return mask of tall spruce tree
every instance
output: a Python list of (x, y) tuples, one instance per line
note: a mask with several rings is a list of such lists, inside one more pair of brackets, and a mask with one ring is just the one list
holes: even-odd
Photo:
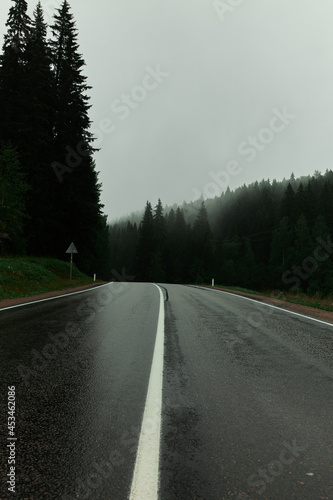
[(154, 243), (152, 259), (151, 272), (151, 280), (153, 281), (162, 282), (166, 280), (166, 268), (165, 264), (166, 256), (166, 224), (165, 219), (163, 213), (163, 206), (161, 200), (159, 199), (155, 209), (153, 217), (154, 239)]
[[(86, 271), (93, 273), (101, 248), (107, 244), (106, 231), (106, 221), (102, 214), (102, 206), (100, 202), (100, 194), (101, 186), (98, 182), (98, 176), (96, 172), (93, 157), (92, 136), (89, 131), (90, 123), (88, 112), (90, 107), (87, 92), (90, 88), (86, 82), (86, 77), (81, 73), (85, 63), (79, 51), (78, 36), (75, 22), (68, 1), (64, 0), (54, 17), (54, 23), (52, 27), (53, 38), (51, 44), (53, 69), (55, 81), (55, 103), (56, 111), (53, 131), (54, 135), (55, 157), (52, 165), (54, 172), (54, 186), (55, 200), (57, 207), (57, 218), (54, 228), (56, 235), (56, 253), (61, 256), (71, 241), (75, 242), (79, 250), (78, 260)], [(101, 242), (101, 233), (104, 235)]]
[(91, 146), (92, 136), (89, 132), (90, 122), (88, 112), (90, 108), (89, 99), (86, 92), (91, 88), (86, 82), (88, 78), (81, 73), (85, 63), (79, 51), (78, 32), (68, 1), (65, 0), (54, 16), (54, 23), (52, 27), (53, 39), (51, 40), (52, 62), (56, 88), (56, 112), (54, 128), (56, 150), (59, 159), (65, 163), (66, 168), (63, 172), (54, 168), (59, 175), (59, 180), (63, 180), (64, 172), (68, 172), (80, 164), (81, 160), (94, 150)]
[(1, 214), (2, 224), (7, 226), (9, 238), (7, 248), (16, 253), (26, 251), (24, 236), (26, 218), (24, 213), (26, 209), (26, 195), (28, 188), (27, 182), (25, 159), (22, 153), (27, 141), (28, 119), (25, 108), (27, 100), (26, 95), (25, 77), (27, 64), (26, 53), (27, 44), (31, 34), (31, 20), (27, 13), (27, 2), (23, 0), (12, 0), (13, 4), (10, 10), (6, 25), (7, 31), (4, 38), (3, 51), (0, 57), (0, 140), (2, 171), (0, 182), (2, 195), (5, 191), (6, 195), (2, 200)]
[(139, 227), (138, 236), (138, 240), (135, 263), (135, 272), (138, 281), (150, 281), (151, 277), (152, 261), (154, 250), (154, 221), (151, 203), (147, 201), (143, 217)]
[(47, 27), (40, 2), (38, 2), (33, 19), (30, 38), (27, 43), (26, 53), (25, 90), (26, 98), (25, 111), (29, 119), (29, 125), (26, 135), (26, 146), (22, 152), (27, 171), (27, 177), (32, 188), (27, 203), (27, 207), (30, 218), (27, 228), (28, 242), (28, 252), (35, 254), (52, 254), (54, 236), (50, 229), (55, 225), (56, 203), (54, 197), (54, 175), (50, 167), (50, 157), (53, 153), (53, 127), (55, 103), (54, 96), (55, 85), (51, 67), (51, 55), (47, 40)]
[(166, 231), (166, 226), (165, 219), (163, 213), (163, 206), (161, 200), (159, 199), (154, 211), (153, 220), (154, 218), (154, 239), (155, 241), (154, 246), (156, 247), (153, 249), (157, 252), (162, 252), (165, 247)]
[(209, 280), (209, 272), (211, 268), (212, 254), (211, 240), (212, 236), (206, 207), (204, 202), (202, 202), (196, 219), (193, 226), (192, 237), (192, 279), (196, 282), (204, 282)]
[(27, 2), (24, 0), (11, 0), (14, 4), (10, 9), (8, 19), (6, 25), (8, 29), (4, 39), (3, 52), (0, 58), (0, 141), (7, 142), (11, 141), (14, 147), (21, 149), (25, 144), (28, 125), (28, 120), (25, 108), (27, 102), (25, 92), (26, 47), (31, 35), (31, 20), (27, 13)]
[(167, 273), (168, 281), (174, 283), (184, 283), (188, 281), (188, 273), (189, 261), (191, 257), (191, 251), (189, 247), (189, 242), (190, 230), (186, 223), (183, 212), (178, 206), (176, 213), (172, 210), (169, 214), (168, 221), (167, 255)]

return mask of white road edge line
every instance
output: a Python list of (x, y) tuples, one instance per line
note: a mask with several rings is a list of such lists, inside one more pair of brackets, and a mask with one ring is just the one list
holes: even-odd
[(60, 295), (48, 298), (31, 301), (20, 304), (15, 305), (2, 308), (0, 308), (0, 312), (6, 310), (14, 308), (21, 307), (46, 301), (58, 299), (67, 297), (71, 295), (88, 292), (94, 290), (96, 290), (105, 286), (107, 286), (113, 283), (114, 282), (111, 282), (106, 284), (83, 290), (75, 292), (67, 293)]
[(198, 288), (215, 292), (219, 292), (231, 295), (236, 297), (254, 302), (258, 303), (257, 304), (273, 308), (278, 310), (281, 312), (285, 312), (305, 318), (314, 321), (333, 327), (333, 324), (319, 319), (289, 310), (282, 307), (278, 307), (264, 302), (257, 301), (256, 299), (252, 299), (244, 296), (222, 290), (216, 290), (209, 288), (197, 286), (193, 285), (194, 288)]
[(156, 338), (148, 388), (139, 441), (129, 500), (157, 500), (159, 491), (159, 463), (160, 449), (162, 402), (163, 368), (164, 360), (164, 296), (160, 287), (154, 284), (159, 289), (160, 295), (160, 304)]

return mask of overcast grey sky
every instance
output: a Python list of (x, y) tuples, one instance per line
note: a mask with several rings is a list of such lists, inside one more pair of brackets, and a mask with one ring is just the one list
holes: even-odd
[[(109, 220), (143, 208), (148, 199), (155, 205), (159, 197), (165, 205), (218, 194), (229, 185), (231, 189), (264, 178), (276, 179), (289, 178), (292, 170), (297, 177), (332, 168), (333, 54), (333, 4), (332, 0), (193, 0), (93, 0), (69, 0), (79, 31), (80, 50), (86, 62), (85, 73), (91, 86), (91, 118), (101, 151), (95, 154), (96, 164), (103, 187), (102, 200)], [(0, 0), (1, 32), (3, 36), (11, 0)], [(61, 0), (42, 0), (48, 23), (52, 22), (51, 13)], [(30, 14), (37, 2), (28, 0)]]

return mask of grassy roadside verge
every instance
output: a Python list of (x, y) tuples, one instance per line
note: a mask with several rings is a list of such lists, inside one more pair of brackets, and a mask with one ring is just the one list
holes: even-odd
[(324, 310), (327, 311), (333, 311), (333, 295), (326, 297), (322, 297), (318, 294), (314, 296), (310, 296), (303, 293), (282, 292), (278, 293), (277, 291), (257, 291), (249, 289), (238, 287), (218, 285), (212, 286), (207, 284), (203, 284), (199, 286), (203, 286), (218, 289), (222, 289), (228, 291), (237, 293), (238, 292), (265, 297), (273, 298), (292, 303)]
[(81, 272), (73, 265), (73, 274), (71, 283), (70, 281), (70, 264), (66, 262), (55, 259), (34, 257), (14, 257), (10, 258), (0, 258), (0, 300), (30, 296), (52, 291), (60, 290), (93, 284), (93, 278), (85, 275)]

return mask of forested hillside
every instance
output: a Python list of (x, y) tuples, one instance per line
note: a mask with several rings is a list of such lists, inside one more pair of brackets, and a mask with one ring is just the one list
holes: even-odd
[(213, 277), (216, 283), (245, 287), (262, 290), (275, 289), (286, 290), (295, 289), (312, 294), (330, 295), (333, 291), (333, 247), (329, 236), (333, 233), (333, 171), (327, 171), (323, 176), (317, 171), (314, 176), (297, 179), (292, 175), (289, 181), (264, 181), (241, 187), (232, 192), (228, 189), (219, 197), (199, 203), (185, 204), (180, 208), (170, 210), (165, 214), (160, 200), (154, 209), (147, 203), (142, 221), (139, 226), (130, 222), (115, 223), (110, 228), (111, 261), (118, 269), (125, 267), (128, 274), (135, 275), (137, 280), (156, 281), (165, 281), (173, 283), (209, 283)]
[(103, 273), (108, 257), (107, 224), (100, 201), (100, 187), (94, 161), (93, 138), (90, 133), (88, 85), (83, 74), (84, 61), (79, 51), (78, 34), (69, 3), (65, 0), (54, 13), (53, 25), (49, 29), (44, 20), (43, 10), (40, 1), (36, 6), (32, 20), (27, 13), (28, 7), (26, 0), (13, 0), (6, 25), (7, 29), (0, 58), (0, 255), (33, 255), (66, 258), (65, 251), (73, 240), (79, 251), (76, 261), (82, 270), (88, 273)]

